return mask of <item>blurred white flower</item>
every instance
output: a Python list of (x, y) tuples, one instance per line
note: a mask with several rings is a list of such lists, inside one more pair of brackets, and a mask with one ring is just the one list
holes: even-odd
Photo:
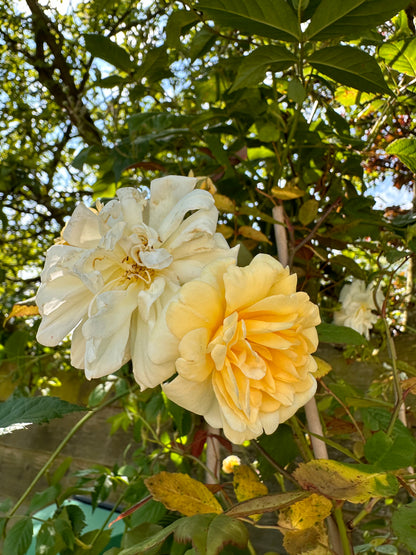
[(222, 470), (223, 472), (228, 474), (233, 473), (234, 469), (234, 467), (238, 466), (241, 464), (241, 460), (238, 456), (234, 455), (230, 455), (223, 460), (222, 465)]
[(72, 331), (71, 361), (74, 366), (85, 370), (87, 378), (97, 378), (115, 372), (131, 358), (136, 381), (143, 387), (154, 387), (171, 376), (175, 370), (174, 361), (177, 357), (177, 345), (165, 324), (164, 311), (169, 301), (183, 284), (199, 276), (202, 267), (219, 257), (229, 256), (235, 259), (236, 249), (230, 249), (222, 236), (216, 232), (217, 212), (212, 195), (204, 190), (194, 189), (198, 178), (170, 176), (152, 181), (149, 200), (144, 193), (134, 188), (122, 188), (117, 191), (117, 198), (93, 211), (82, 204), (78, 205), (62, 233), (62, 239), (48, 250), (39, 290), (36, 299), (42, 319), (37, 336), (39, 342), (48, 346), (55, 346)]
[[(370, 331), (374, 323), (378, 320), (379, 316), (372, 311), (377, 309), (374, 299), (374, 286), (371, 284), (366, 287), (364, 281), (359, 280), (355, 280), (350, 284), (344, 285), (341, 291), (339, 300), (342, 305), (341, 309), (334, 313), (334, 324), (350, 327), (369, 339)], [(384, 296), (381, 290), (377, 290), (376, 295), (377, 305), (381, 306), (384, 300)]]

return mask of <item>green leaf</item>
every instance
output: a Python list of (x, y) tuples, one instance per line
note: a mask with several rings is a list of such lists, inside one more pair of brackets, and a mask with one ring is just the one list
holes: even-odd
[(133, 555), (150, 553), (153, 548), (162, 544), (165, 540), (178, 526), (187, 517), (185, 517), (175, 521), (158, 532), (149, 538), (148, 538), (136, 545), (122, 550), (118, 555)]
[(32, 541), (33, 529), (32, 521), (30, 517), (25, 517), (14, 524), (14, 526), (7, 532), (3, 547), (2, 555), (26, 555), (28, 549)]
[(307, 39), (320, 40), (325, 40), (331, 38), (345, 36), (349, 38), (359, 36), (367, 30), (373, 28), (389, 19), (407, 6), (409, 0), (396, 0), (393, 2), (390, 0), (322, 0), (318, 6), (305, 33)]
[(305, 226), (314, 221), (318, 213), (319, 203), (316, 199), (310, 199), (303, 203), (299, 210), (298, 218), (301, 224)]
[(333, 79), (339, 83), (359, 90), (364, 92), (383, 93), (392, 94), (384, 80), (383, 75), (379, 66), (373, 57), (358, 48), (349, 46), (331, 46), (314, 52), (308, 59), (309, 63), (317, 70)]
[(222, 25), (228, 26), (234, 29), (238, 29), (242, 32), (251, 35), (257, 35), (272, 38), (276, 40), (293, 41), (298, 41), (301, 36), (301, 30), (295, 13), (285, 0), (201, 0), (195, 7), (216, 22)]
[(287, 92), (289, 100), (292, 100), (298, 104), (302, 104), (302, 103), (306, 97), (306, 93), (305, 89), (299, 79), (292, 79), (288, 84), (288, 88)]
[(415, 77), (416, 75), (416, 38), (409, 40), (402, 40), (384, 43), (379, 49), (379, 56), (384, 59), (387, 65), (400, 72)]
[(396, 140), (389, 145), (386, 150), (387, 153), (397, 156), (403, 164), (404, 164), (414, 173), (416, 173), (416, 139), (412, 138), (402, 138)]
[(53, 503), (58, 495), (60, 490), (60, 488), (55, 485), (48, 488), (42, 492), (38, 492), (34, 494), (32, 498), (30, 503), (29, 512), (33, 513)]
[(295, 56), (288, 50), (281, 46), (268, 45), (259, 47), (253, 52), (241, 60), (235, 81), (230, 91), (231, 92), (244, 87), (248, 87), (256, 85), (264, 79), (267, 70), (270, 69), (273, 71), (282, 71), (295, 64), (297, 60)]
[(351, 258), (344, 255), (335, 255), (337, 256), (331, 257), (330, 262), (332, 266), (339, 266), (347, 269), (350, 274), (358, 279), (365, 280), (366, 276), (366, 272)]
[(11, 427), (20, 426), (24, 424), (42, 423), (47, 422), (55, 418), (61, 417), (68, 413), (85, 410), (83, 407), (69, 403), (58, 398), (52, 397), (36, 397), (32, 398), (11, 398), (4, 402), (0, 403), (0, 429), (2, 434), (12, 431)]
[(195, 515), (186, 519), (181, 519), (181, 522), (175, 531), (175, 539), (180, 542), (192, 541), (194, 547), (200, 555), (217, 555), (225, 544), (232, 544), (244, 549), (248, 542), (248, 532), (244, 525), (240, 522), (223, 515), (214, 515)]
[(166, 36), (166, 45), (170, 47), (177, 47), (181, 45), (181, 40), (180, 38), (183, 33), (185, 27), (187, 31), (191, 26), (199, 21), (199, 19), (193, 11), (179, 10), (173, 12), (170, 16), (167, 23), (165, 30)]
[(135, 64), (131, 61), (130, 56), (126, 50), (111, 40), (111, 39), (100, 34), (92, 33), (84, 35), (86, 48), (93, 56), (101, 59), (122, 70), (127, 72), (135, 68)]
[(75, 535), (79, 535), (86, 525), (86, 516), (82, 509), (77, 505), (70, 503), (64, 506), (61, 514), (67, 516), (68, 520)]
[(416, 552), (416, 501), (413, 501), (412, 503), (402, 506), (393, 513), (392, 518), (392, 527), (399, 540), (409, 548), (412, 552)]
[(373, 467), (383, 471), (405, 468), (414, 464), (416, 452), (416, 442), (411, 435), (397, 435), (394, 439), (386, 434), (384, 431), (379, 431), (372, 435), (366, 443), (364, 449), (364, 453), (368, 461)]
[(302, 491), (292, 491), (292, 492), (267, 495), (239, 503), (227, 511), (226, 515), (236, 518), (257, 514), (276, 511), (286, 507), (297, 501), (303, 499), (309, 495), (309, 493)]
[[(79, 538), (83, 544), (87, 545), (91, 545), (93, 546), (86, 551), (84, 546), (80, 545), (76, 547), (74, 551), (71, 551), (71, 555), (86, 555), (87, 552), (90, 555), (101, 555), (101, 554), (108, 544), (111, 538), (112, 530), (107, 529), (105, 530), (92, 530), (83, 535)], [(92, 545), (92, 540), (94, 542)], [(99, 534), (97, 538), (98, 532)]]
[[(269, 435), (264, 434), (257, 439), (258, 443), (268, 456), (272, 458), (276, 463), (282, 467), (284, 467), (295, 459), (299, 452), (298, 447), (295, 441), (291, 427), (286, 424), (280, 424), (275, 432)], [(269, 478), (276, 472), (276, 468), (263, 456), (259, 453), (259, 468), (262, 478), (265, 479)]]
[(367, 339), (359, 333), (351, 328), (344, 326), (337, 326), (334, 324), (322, 323), (317, 326), (319, 341), (327, 343), (332, 343), (356, 345), (361, 345), (367, 343)]
[(58, 555), (62, 549), (67, 547), (62, 538), (60, 534), (57, 535), (54, 523), (49, 520), (44, 522), (38, 532), (36, 538), (36, 553), (44, 553), (48, 555)]

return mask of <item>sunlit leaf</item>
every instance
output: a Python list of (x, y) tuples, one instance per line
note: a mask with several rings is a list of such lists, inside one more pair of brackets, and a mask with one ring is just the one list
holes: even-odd
[(409, 0), (396, 0), (392, 3), (391, 0), (322, 0), (312, 17), (311, 22), (306, 31), (306, 35), (307, 39), (320, 40), (331, 38), (344, 36), (349, 38), (358, 36), (367, 30), (373, 28), (391, 18), (399, 11), (407, 6)]
[(0, 403), (0, 432), (3, 433), (11, 426), (23, 424), (44, 423), (56, 418), (61, 417), (68, 413), (80, 411), (84, 411), (85, 408), (54, 397), (34, 397), (32, 398), (12, 398)]
[(290, 41), (299, 40), (301, 36), (301, 30), (295, 13), (286, 0), (201, 0), (195, 7), (218, 23), (241, 31), (250, 35), (254, 34), (279, 40), (285, 40)]
[(416, 173), (416, 139), (412, 138), (402, 138), (396, 140), (387, 146), (386, 151), (388, 153), (397, 156), (403, 164), (404, 164), (414, 173)]
[(145, 480), (145, 484), (155, 500), (159, 501), (165, 505), (167, 509), (178, 511), (187, 516), (206, 513), (214, 513), (219, 514), (223, 512), (221, 505), (210, 491), (205, 485), (186, 474), (163, 472), (150, 477)]
[(416, 75), (416, 38), (412, 38), (411, 40), (396, 40), (393, 42), (385, 42), (379, 49), (379, 56), (384, 59), (387, 65), (400, 72), (415, 77)]
[(336, 45), (328, 47), (315, 51), (308, 59), (309, 63), (317, 70), (327, 76), (344, 85), (366, 92), (382, 93), (392, 94), (385, 82), (383, 75), (379, 66), (373, 57), (356, 47)]
[(10, 319), (16, 317), (25, 317), (37, 315), (39, 314), (38, 306), (34, 305), (20, 304), (15, 304), (7, 317), (4, 321), (3, 325), (5, 326)]

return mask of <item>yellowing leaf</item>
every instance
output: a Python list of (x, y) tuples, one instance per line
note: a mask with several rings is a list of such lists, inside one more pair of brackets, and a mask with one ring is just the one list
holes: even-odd
[(224, 237), (226, 240), (234, 235), (234, 231), (231, 227), (224, 224), (218, 224), (217, 227), (217, 232), (221, 233)]
[(234, 466), (234, 475), (233, 484), (236, 497), (239, 502), (245, 501), (256, 497), (263, 496), (268, 494), (268, 487), (260, 481), (259, 477), (251, 467), (247, 465)]
[(332, 499), (347, 500), (353, 503), (363, 503), (374, 497), (385, 497), (396, 494), (398, 488), (398, 484), (395, 477), (386, 473), (367, 473), (354, 468), (332, 460), (315, 460), (307, 463), (299, 465), (298, 469), (294, 472), (294, 476), (301, 486), (310, 491), (314, 491)]
[(15, 304), (7, 318), (4, 321), (3, 326), (5, 326), (10, 319), (16, 317), (26, 317), (30, 316), (39, 315), (39, 311), (37, 305)]
[(210, 177), (199, 177), (195, 188), (206, 190), (214, 196), (217, 192), (217, 189)]
[(155, 500), (162, 502), (169, 510), (177, 511), (187, 516), (208, 513), (214, 513), (219, 514), (223, 512), (222, 507), (214, 496), (205, 485), (185, 474), (177, 473), (160, 472), (160, 473), (146, 479), (145, 484)]
[(277, 186), (272, 187), (271, 192), (272, 196), (278, 199), (283, 200), (290, 200), (304, 196), (305, 192), (301, 189), (295, 185), (286, 185), (284, 188)]
[(321, 522), (331, 514), (332, 508), (332, 502), (323, 496), (315, 493), (305, 499), (304, 499), (293, 504), (279, 513), (279, 526), (292, 529), (303, 530), (314, 526)]
[(304, 530), (290, 530), (286, 531), (281, 529), (284, 535), (283, 546), (290, 555), (332, 555), (333, 551), (329, 548), (326, 530), (322, 522), (316, 526), (308, 528)]
[(416, 377), (412, 377), (401, 382), (401, 386), (403, 390), (414, 395), (416, 395)]
[(239, 229), (239, 233), (244, 237), (260, 242), (266, 242), (270, 244), (272, 243), (270, 241), (265, 234), (258, 230), (253, 228), (250, 226), (241, 226)]
[(215, 195), (214, 193), (214, 198), (215, 204), (218, 210), (222, 211), (220, 212), (234, 213), (236, 208), (234, 202), (228, 197), (224, 195), (217, 193)]
[(320, 378), (324, 376), (329, 373), (332, 369), (332, 366), (327, 362), (319, 357), (315, 356), (312, 357), (314, 358), (317, 365), (317, 369), (314, 373), (314, 377), (316, 378)]

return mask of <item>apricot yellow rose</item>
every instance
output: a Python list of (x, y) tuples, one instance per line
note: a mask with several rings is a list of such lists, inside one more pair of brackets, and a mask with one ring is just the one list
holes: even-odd
[(280, 423), (288, 419), (315, 394), (316, 381), (312, 374), (316, 369), (316, 363), (311, 355), (317, 348), (318, 340), (315, 326), (320, 322), (318, 307), (312, 303), (305, 292), (296, 292), (297, 278), (271, 256), (261, 254), (256, 256), (248, 267), (237, 267), (232, 259), (221, 259), (207, 265), (200, 277), (185, 284), (181, 289), (178, 299), (172, 302), (167, 311), (167, 325), (179, 342), (179, 357), (176, 361), (177, 377), (162, 386), (168, 398), (186, 409), (203, 416), (210, 425), (216, 428), (223, 428), (225, 436), (234, 443), (238, 444), (257, 437), (263, 433), (272, 434)]

